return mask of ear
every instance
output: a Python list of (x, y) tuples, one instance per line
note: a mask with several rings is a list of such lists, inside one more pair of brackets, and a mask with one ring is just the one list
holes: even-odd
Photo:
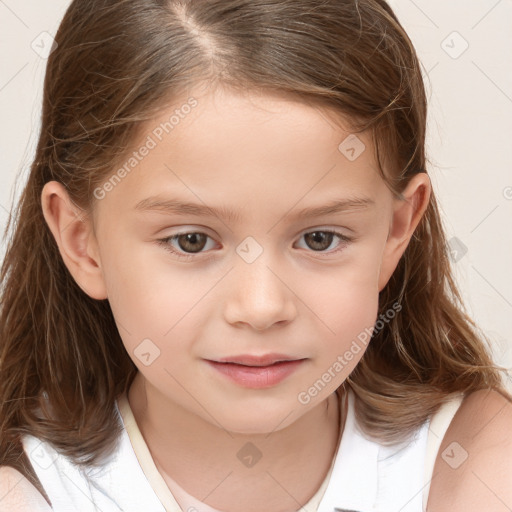
[(385, 287), (396, 268), (412, 237), (416, 228), (428, 206), (431, 193), (431, 184), (430, 179), (427, 173), (423, 172), (415, 175), (411, 180), (402, 194), (402, 198), (398, 199), (394, 198), (393, 216), (388, 236), (383, 253), (379, 277), (379, 293)]
[(60, 182), (52, 181), (44, 185), (41, 197), (42, 206), (44, 217), (55, 239), (64, 262), (69, 271), (82, 290), (92, 298), (102, 300), (107, 298), (106, 286), (101, 269), (97, 242), (95, 237), (90, 219), (86, 216), (84, 211), (78, 207), (72, 202), (66, 189)]

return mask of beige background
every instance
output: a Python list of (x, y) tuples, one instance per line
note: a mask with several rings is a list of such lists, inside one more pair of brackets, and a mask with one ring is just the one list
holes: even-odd
[[(414, 43), (424, 67), (430, 99), (428, 151), (432, 163), (430, 173), (443, 210), (443, 218), (454, 256), (454, 269), (469, 311), (492, 341), (497, 362), (512, 368), (512, 77), (511, 68), (512, 44), (512, 0), (389, 0)], [(0, 0), (0, 152), (2, 164), (0, 172), (0, 229), (4, 227), (13, 198), (19, 196), (33, 152), (39, 126), (41, 95), (45, 66), (44, 47), (49, 35), (55, 34), (69, 0), (23, 0)], [(2, 243), (0, 258), (5, 254)]]

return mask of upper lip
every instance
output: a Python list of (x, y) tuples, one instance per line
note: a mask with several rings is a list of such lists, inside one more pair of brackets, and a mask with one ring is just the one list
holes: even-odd
[(295, 357), (282, 354), (267, 354), (262, 356), (250, 355), (241, 355), (228, 357), (217, 360), (213, 362), (239, 364), (249, 366), (268, 366), (273, 364), (277, 362), (292, 361), (301, 359)]

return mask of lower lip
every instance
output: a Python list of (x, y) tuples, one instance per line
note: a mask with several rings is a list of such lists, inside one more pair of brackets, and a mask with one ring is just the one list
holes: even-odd
[(220, 363), (211, 361), (207, 361), (211, 366), (239, 385), (244, 387), (256, 389), (266, 388), (274, 386), (278, 384), (295, 371), (305, 360), (301, 360), (282, 362), (263, 367), (247, 366), (231, 363)]

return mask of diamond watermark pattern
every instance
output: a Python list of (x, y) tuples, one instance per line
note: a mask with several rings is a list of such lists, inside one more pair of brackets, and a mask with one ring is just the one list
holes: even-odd
[(262, 455), (261, 451), (252, 443), (248, 441), (237, 453), (237, 457), (246, 467), (251, 468), (261, 459)]
[(468, 453), (459, 443), (454, 441), (442, 452), (442, 458), (448, 465), (454, 469), (456, 469), (462, 465), (468, 457)]
[(36, 463), (40, 467), (46, 470), (57, 460), (58, 456), (57, 452), (50, 452), (40, 443), (37, 447), (33, 449), (30, 455), (31, 460)]
[(457, 31), (452, 31), (441, 43), (441, 48), (453, 59), (457, 59), (469, 48), (469, 44), (465, 38)]
[(350, 161), (354, 161), (365, 151), (366, 147), (362, 140), (354, 134), (352, 134), (345, 138), (342, 142), (338, 147), (339, 151)]
[(134, 355), (146, 366), (150, 366), (160, 355), (160, 350), (157, 345), (153, 343), (150, 339), (144, 339), (136, 348), (134, 351)]
[(43, 31), (31, 42), (31, 47), (35, 53), (39, 55), (43, 59), (47, 59), (51, 54), (58, 46), (58, 44), (52, 36), (47, 32)]
[(263, 252), (263, 247), (252, 237), (250, 236), (246, 238), (237, 246), (236, 251), (239, 255), (245, 262), (250, 264), (256, 260)]
[(457, 262), (463, 258), (468, 251), (467, 247), (461, 240), (456, 237), (452, 237), (448, 242), (451, 257), (454, 262)]

